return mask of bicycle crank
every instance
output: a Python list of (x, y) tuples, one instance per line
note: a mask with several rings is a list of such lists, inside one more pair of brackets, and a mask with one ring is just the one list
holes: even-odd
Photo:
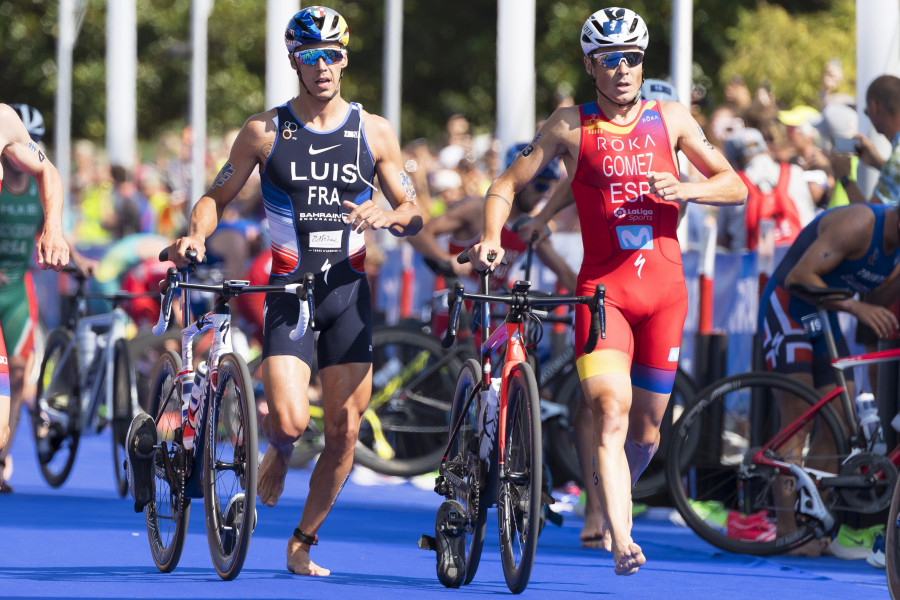
[(841, 499), (850, 511), (869, 514), (885, 510), (890, 504), (895, 484), (898, 477), (898, 468), (884, 455), (862, 452), (847, 459), (840, 467), (838, 477), (822, 479), (822, 484), (836, 489)]

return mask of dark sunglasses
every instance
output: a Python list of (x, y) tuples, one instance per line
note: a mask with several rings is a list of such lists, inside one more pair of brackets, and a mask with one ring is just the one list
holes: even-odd
[(315, 66), (320, 58), (324, 59), (326, 65), (330, 65), (343, 59), (346, 51), (343, 49), (322, 48), (318, 49), (297, 50), (292, 54), (303, 64), (310, 66)]
[(618, 68), (623, 59), (628, 67), (634, 67), (642, 63), (644, 57), (644, 53), (639, 51), (618, 51), (593, 55), (593, 58), (605, 68)]

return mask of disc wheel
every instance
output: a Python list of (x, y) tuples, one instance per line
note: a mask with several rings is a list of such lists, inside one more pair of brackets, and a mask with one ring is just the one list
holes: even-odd
[(234, 579), (240, 572), (245, 561), (256, 519), (257, 470), (259, 449), (257, 443), (256, 407), (249, 371), (243, 359), (234, 353), (223, 355), (219, 363), (216, 389), (206, 408), (208, 415), (199, 415), (206, 420), (206, 433), (203, 442), (203, 486), (207, 536), (212, 560), (219, 576), (225, 580)]
[(31, 410), (31, 419), (39, 466), (42, 476), (51, 487), (60, 487), (67, 479), (73, 466), (79, 444), (81, 429), (81, 415), (79, 394), (77, 350), (73, 340), (73, 335), (68, 329), (56, 329), (51, 332), (47, 339), (44, 354), (39, 373), (36, 400)]
[(542, 484), (543, 466), (539, 396), (535, 377), (531, 366), (524, 362), (516, 365), (510, 372), (507, 382), (507, 408), (504, 444), (500, 449), (502, 455), (497, 506), (502, 567), (508, 587), (514, 593), (521, 593), (528, 584), (535, 556), (540, 528), (540, 514), (542, 503)]
[(147, 405), (156, 423), (158, 446), (154, 458), (154, 499), (144, 508), (149, 542), (154, 561), (161, 572), (171, 572), (177, 565), (183, 550), (190, 512), (190, 499), (183, 496), (185, 469), (185, 454), (180, 444), (181, 436), (182, 400), (176, 375), (181, 371), (181, 359), (174, 351), (168, 350), (160, 355), (150, 378)]

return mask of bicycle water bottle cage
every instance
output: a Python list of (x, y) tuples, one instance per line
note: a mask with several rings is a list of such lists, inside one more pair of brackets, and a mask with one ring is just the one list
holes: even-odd
[(824, 325), (821, 319), (817, 313), (806, 315), (801, 318), (801, 322), (807, 337), (813, 339), (822, 336), (824, 332)]

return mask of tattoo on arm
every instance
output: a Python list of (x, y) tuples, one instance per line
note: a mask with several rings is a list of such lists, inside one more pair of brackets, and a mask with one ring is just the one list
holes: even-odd
[(700, 134), (701, 138), (703, 142), (708, 148), (712, 150), (716, 150), (716, 149), (708, 140), (699, 124), (698, 126), (698, 130)]
[(542, 136), (539, 132), (532, 141), (527, 147), (522, 150), (521, 154), (524, 158), (528, 156), (535, 150), (534, 144), (537, 143)]
[(221, 169), (218, 174), (210, 189), (220, 187), (226, 183), (234, 173), (235, 171), (231, 163), (230, 162), (226, 162)]
[(264, 164), (269, 157), (273, 149), (274, 143), (270, 142), (264, 144), (259, 147), (259, 155), (260, 163)]
[(397, 205), (407, 202), (411, 202), (416, 205), (416, 190), (410, 177), (406, 172), (400, 172), (401, 184), (406, 195), (408, 198)]
[(491, 193), (487, 194), (486, 199), (491, 197), (495, 197), (498, 198), (503, 201), (511, 208), (511, 203), (508, 199), (503, 196), (499, 194), (494, 193)]
[(29, 149), (36, 153), (38, 156), (38, 161), (42, 163), (47, 159), (43, 153), (37, 145), (33, 141), (29, 141), (28, 145)]

